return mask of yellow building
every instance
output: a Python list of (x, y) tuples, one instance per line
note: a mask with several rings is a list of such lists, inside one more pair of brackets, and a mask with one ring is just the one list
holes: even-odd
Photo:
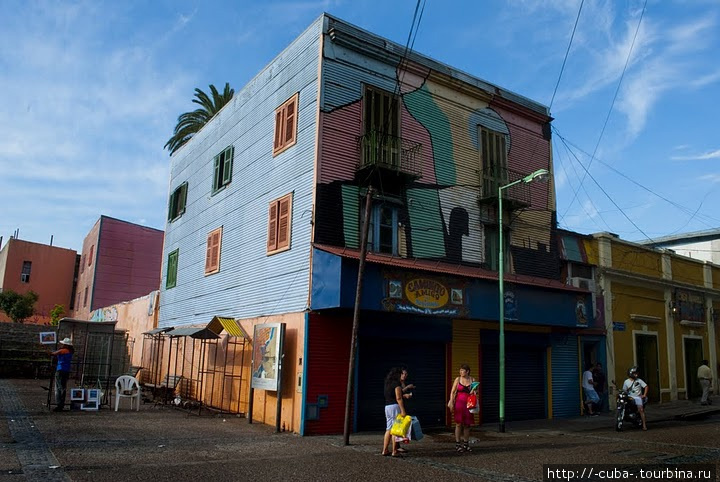
[[(589, 262), (597, 266), (598, 310), (602, 310), (606, 329), (608, 381), (620, 386), (627, 377), (627, 369), (634, 365), (639, 367), (640, 377), (648, 383), (650, 400), (656, 402), (698, 398), (702, 393), (696, 374), (701, 361), (706, 358), (713, 371), (713, 378), (717, 381), (719, 347), (716, 331), (716, 313), (720, 313), (720, 266), (678, 255), (670, 250), (659, 250), (623, 240), (610, 233), (598, 233), (584, 240)], [(714, 391), (718, 392), (718, 383), (714, 382)], [(612, 396), (610, 402), (613, 409), (614, 401)]]

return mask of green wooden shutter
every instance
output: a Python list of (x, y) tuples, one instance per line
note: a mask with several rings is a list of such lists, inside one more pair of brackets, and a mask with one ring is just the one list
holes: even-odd
[(166, 287), (167, 289), (172, 288), (176, 286), (177, 277), (178, 257), (179, 250), (175, 250), (168, 255)]
[(179, 215), (184, 213), (186, 207), (187, 189), (188, 187), (187, 183), (184, 183), (180, 186), (177, 198), (177, 208), (176, 215), (180, 216)]
[(222, 185), (225, 185), (231, 182), (232, 174), (233, 157), (234, 153), (234, 147), (231, 146), (226, 149), (224, 158), (224, 162), (222, 174)]
[(212, 185), (213, 192), (217, 190), (220, 186), (220, 155), (217, 155), (214, 159), (214, 168), (213, 183), (213, 187)]

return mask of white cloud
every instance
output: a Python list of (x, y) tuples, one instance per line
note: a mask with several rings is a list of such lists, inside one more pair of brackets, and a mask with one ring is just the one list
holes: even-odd
[(720, 183), (720, 174), (714, 173), (716, 174), (710, 174), (704, 175), (699, 177), (699, 180), (704, 181), (706, 181), (714, 184), (719, 183)]
[(717, 150), (709, 151), (701, 154), (684, 156), (674, 156), (670, 158), (673, 160), (701, 160), (716, 159), (720, 159), (720, 149)]

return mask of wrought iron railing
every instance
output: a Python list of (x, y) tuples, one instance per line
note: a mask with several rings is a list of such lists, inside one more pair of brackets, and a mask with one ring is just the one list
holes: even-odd
[(360, 151), (359, 170), (376, 167), (418, 178), (422, 177), (422, 145), (399, 137), (389, 135), (376, 131), (370, 131), (358, 138), (358, 143)]

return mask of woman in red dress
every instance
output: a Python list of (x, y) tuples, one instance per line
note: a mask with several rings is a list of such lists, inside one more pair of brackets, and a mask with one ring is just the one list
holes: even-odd
[(456, 452), (471, 451), (469, 444), (470, 428), (474, 421), (474, 417), (467, 407), (467, 400), (471, 392), (470, 388), (474, 380), (470, 375), (470, 367), (466, 364), (462, 364), (459, 370), (459, 376), (455, 378), (452, 388), (448, 407), (454, 415), (454, 419), (456, 424), (455, 430), (456, 448)]

